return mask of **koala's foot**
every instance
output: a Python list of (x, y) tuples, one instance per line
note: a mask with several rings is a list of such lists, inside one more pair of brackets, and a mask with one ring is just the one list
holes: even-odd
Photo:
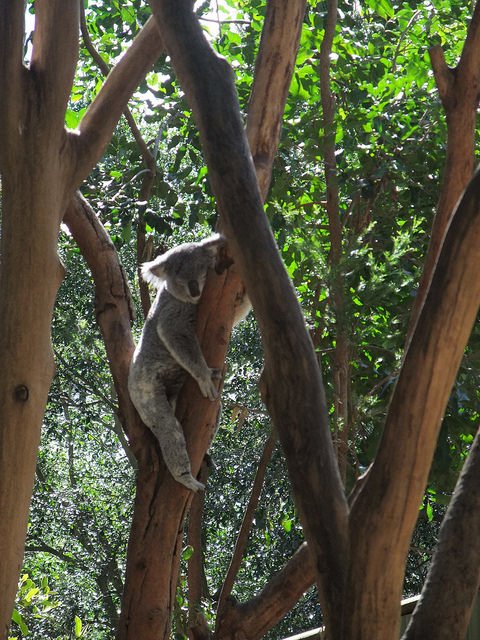
[(175, 477), (176, 481), (182, 484), (190, 490), (196, 493), (198, 490), (202, 491), (205, 489), (205, 485), (194, 478), (191, 473), (185, 472), (185, 473)]

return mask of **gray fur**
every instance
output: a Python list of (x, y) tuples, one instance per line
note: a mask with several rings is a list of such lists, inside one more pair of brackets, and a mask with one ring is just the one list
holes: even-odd
[(208, 366), (201, 351), (195, 331), (197, 307), (205, 282), (208, 269), (214, 266), (218, 250), (225, 242), (222, 236), (216, 234), (197, 243), (188, 243), (180, 245), (142, 266), (142, 277), (158, 287), (158, 293), (147, 317), (139, 343), (134, 353), (130, 368), (128, 384), (131, 399), (144, 423), (148, 426), (157, 438), (167, 467), (174, 478), (192, 491), (204, 489), (204, 485), (193, 477), (182, 427), (175, 416), (176, 400), (188, 372), (196, 381), (203, 396), (213, 401), (218, 398), (218, 391), (214, 380), (220, 376), (220, 372)]

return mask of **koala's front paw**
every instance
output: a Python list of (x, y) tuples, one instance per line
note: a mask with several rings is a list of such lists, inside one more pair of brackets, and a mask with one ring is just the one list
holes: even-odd
[(212, 401), (216, 400), (219, 396), (219, 393), (217, 389), (217, 385), (215, 384), (214, 379), (217, 380), (221, 378), (221, 371), (218, 369), (210, 369), (210, 374), (208, 378), (202, 378), (197, 380), (198, 385), (203, 396), (208, 399)]

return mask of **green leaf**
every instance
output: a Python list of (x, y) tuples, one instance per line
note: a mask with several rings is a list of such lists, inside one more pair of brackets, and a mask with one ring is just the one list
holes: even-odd
[(428, 502), (426, 506), (426, 514), (429, 522), (432, 522), (433, 518), (433, 509), (430, 503)]
[(82, 623), (81, 619), (77, 616), (75, 616), (75, 636), (76, 638), (80, 638), (82, 634)]
[(193, 546), (189, 545), (187, 546), (186, 546), (182, 553), (182, 559), (185, 560), (189, 560), (192, 556), (194, 552), (194, 550)]
[(21, 631), (22, 635), (27, 636), (25, 635), (29, 635), (29, 630), (23, 618), (19, 612), (15, 609), (14, 608), (12, 615), (12, 621), (16, 623), (19, 627)]
[(282, 519), (281, 524), (285, 532), (289, 533), (291, 531), (292, 527), (292, 519), (286, 516)]

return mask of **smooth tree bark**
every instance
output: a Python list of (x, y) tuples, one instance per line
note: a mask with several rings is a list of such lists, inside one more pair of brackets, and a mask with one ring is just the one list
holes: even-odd
[(77, 57), (78, 0), (37, 2), (37, 23), (29, 72), (23, 65), (24, 4), (3, 0), (0, 4), (0, 167), (2, 178), (2, 221), (0, 287), (0, 352), (3, 356), (0, 371), (0, 637), (6, 637), (22, 562), (29, 506), (33, 485), (40, 430), (54, 368), (50, 339), (50, 332), (54, 301), (63, 272), (56, 250), (60, 220), (68, 198), (64, 187), (71, 165), (65, 144), (64, 115)]
[(36, 4), (36, 20), (30, 64), (28, 68), (23, 64), (24, 3), (0, 0), (0, 167), (2, 178), (2, 222), (0, 286), (0, 352), (5, 360), (0, 375), (0, 632), (4, 638), (9, 625), (21, 563), (41, 425), (54, 368), (50, 340), (53, 305), (63, 272), (56, 250), (60, 223), (65, 209), (75, 190), (100, 157), (131, 94), (161, 51), (161, 45), (155, 23), (147, 24), (109, 77), (86, 116), (79, 131), (67, 132), (64, 126), (65, 113), (75, 71), (78, 52), (79, 6), (78, 0), (39, 0)]
[(429, 245), (421, 278), (411, 317), (409, 335), (411, 333), (426, 297), (427, 291), (445, 234), (457, 203), (472, 176), (474, 168), (475, 144), (475, 131), (479, 101), (480, 69), (480, 3), (477, 1), (459, 61), (455, 68), (449, 68), (446, 63), (442, 47), (438, 44), (429, 50), (431, 63), (440, 98), (446, 114), (447, 130), (446, 156), (440, 195), (432, 227)]
[(480, 173), (477, 172), (459, 203), (447, 232), (423, 307), (407, 350), (388, 410), (383, 436), (376, 456), (353, 502), (350, 518), (350, 569), (345, 600), (345, 637), (362, 639), (373, 638), (392, 639), (398, 637), (399, 612), (406, 558), (419, 507), (426, 485), (440, 426), (448, 400), (480, 304)]
[(262, 336), (265, 355), (264, 377), (266, 382), (268, 406), (285, 452), (295, 497), (307, 538), (316, 561), (320, 589), (325, 606), (325, 615), (332, 627), (340, 628), (341, 603), (346, 576), (344, 558), (348, 555), (347, 532), (348, 509), (330, 437), (323, 385), (315, 354), (291, 283), (281, 260), (265, 216), (249, 148), (244, 132), (229, 66), (212, 51), (195, 19), (188, 1), (152, 0), (151, 5), (158, 22), (166, 48), (196, 118), (209, 170), (210, 179), (227, 235), (254, 308)]
[(402, 640), (421, 640), (432, 636), (437, 640), (465, 640), (471, 614), (480, 586), (480, 502), (480, 430), (478, 430), (440, 529), (437, 545), (422, 593)]

